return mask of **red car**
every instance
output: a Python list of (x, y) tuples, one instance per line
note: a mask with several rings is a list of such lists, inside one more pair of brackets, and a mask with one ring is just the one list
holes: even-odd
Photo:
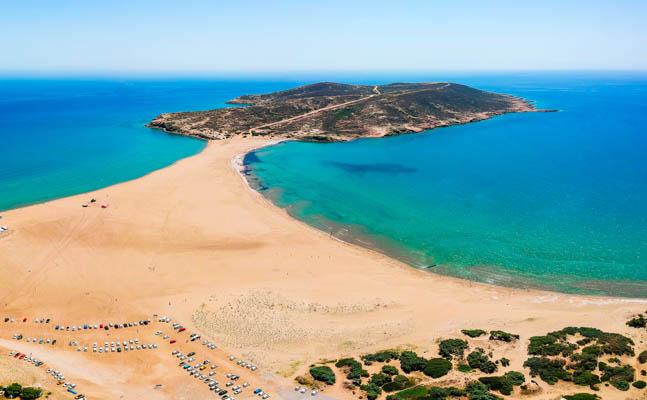
[(19, 358), (19, 359), (23, 359), (26, 355), (25, 354), (21, 354)]
[(24, 317), (23, 322), (26, 322), (27, 320), (27, 318), (25, 318)]
[(14, 355), (14, 359), (15, 358), (19, 357), (21, 353), (17, 353)]
[(178, 331), (178, 332), (182, 332), (186, 330), (186, 328), (180, 328)]
[(169, 343), (173, 344), (176, 343), (176, 340), (171, 340)]
[(103, 329), (103, 326), (105, 325), (101, 324), (99, 326), (100, 329)]

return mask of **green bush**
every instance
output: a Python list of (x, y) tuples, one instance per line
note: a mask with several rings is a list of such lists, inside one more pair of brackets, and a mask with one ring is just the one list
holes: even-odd
[(382, 389), (387, 392), (392, 392), (402, 390), (413, 386), (414, 382), (406, 376), (402, 375), (398, 375), (393, 378), (392, 382), (387, 383), (383, 385)]
[(539, 376), (541, 379), (549, 384), (553, 385), (560, 380), (568, 381), (572, 381), (572, 375), (564, 369), (565, 361), (560, 359), (551, 360), (551, 359), (544, 357), (532, 357), (525, 362), (523, 366), (530, 369), (531, 377)]
[(643, 328), (647, 327), (647, 318), (644, 317), (643, 314), (639, 314), (633, 318), (626, 323), (629, 327), (638, 328)]
[(453, 387), (446, 388), (438, 387), (430, 387), (428, 391), (428, 395), (424, 400), (445, 400), (448, 396), (455, 397), (461, 397), (466, 395), (466, 391)]
[(42, 390), (35, 388), (30, 387), (26, 387), (24, 388), (23, 388), (20, 394), (20, 398), (23, 400), (31, 400), (39, 398), (42, 394)]
[(573, 373), (572, 381), (576, 384), (582, 386), (593, 386), (600, 383), (600, 379), (598, 375), (594, 374), (590, 371), (586, 370), (578, 370)]
[(507, 358), (504, 357), (499, 360), (499, 361), (503, 367), (508, 367), (510, 364), (510, 360)]
[(439, 344), (439, 355), (444, 358), (450, 360), (455, 356), (463, 359), (464, 351), (468, 348), (468, 344), (465, 340), (459, 339), (444, 339)]
[(545, 336), (534, 336), (530, 338), (530, 342), (528, 346), (528, 355), (555, 356), (561, 354), (565, 356), (571, 355), (575, 347), (572, 344), (559, 342), (561, 338), (553, 332)]
[(511, 384), (515, 386), (519, 386), (523, 384), (525, 382), (525, 378), (524, 374), (516, 371), (510, 371), (504, 374), (504, 376), (509, 380)]
[(361, 359), (364, 361), (365, 365), (370, 365), (374, 362), (388, 362), (394, 359), (398, 359), (399, 353), (395, 351), (385, 350), (387, 351), (382, 351), (375, 353), (361, 356)]
[(393, 375), (397, 375), (399, 373), (398, 369), (394, 366), (388, 365), (383, 365), (381, 369), (382, 373), (393, 376)]
[(494, 362), (490, 361), (488, 356), (482, 353), (485, 352), (481, 349), (477, 349), (477, 351), (472, 351), (467, 357), (468, 364), (471, 368), (478, 369), (483, 372), (488, 374), (496, 372), (498, 367)]
[(335, 365), (337, 368), (350, 367), (346, 378), (355, 383), (361, 383), (361, 377), (369, 377), (369, 372), (363, 369), (361, 363), (360, 363), (352, 358), (346, 358), (338, 361)]
[(644, 381), (635, 381), (637, 382), (633, 382), (632, 386), (636, 387), (634, 388), (642, 389), (646, 387), (647, 385), (647, 383)]
[(10, 397), (8, 398), (15, 397), (13, 398), (20, 396), (20, 395), (22, 391), (22, 387), (20, 384), (16, 383), (12, 383), (12, 384), (8, 386), (4, 389), (5, 391), (5, 397)]
[(382, 392), (382, 390), (380, 387), (373, 383), (369, 383), (369, 384), (360, 386), (360, 389), (366, 392), (366, 396), (368, 400), (373, 400), (377, 399)]
[(603, 332), (598, 338), (598, 342), (602, 347), (604, 353), (608, 354), (621, 355), (628, 355), (633, 356), (634, 352), (633, 348), (634, 342), (629, 338), (619, 334), (615, 333), (609, 333)]
[(512, 334), (504, 331), (498, 330), (492, 330), (494, 331), (490, 331), (490, 335), (489, 340), (494, 340), (507, 342), (511, 342), (519, 339), (521, 337), (520, 336), (516, 334)]
[(629, 382), (633, 382), (634, 378), (635, 369), (629, 365), (612, 367), (608, 366), (604, 363), (600, 363), (600, 367), (599, 368), (602, 373), (601, 381), (606, 382), (618, 380)]
[(461, 372), (466, 373), (473, 371), (473, 370), (469, 365), (465, 364), (459, 364), (457, 368), (457, 370)]
[(597, 400), (598, 396), (594, 394), (584, 393), (577, 393), (579, 394), (571, 395), (566, 395), (562, 396), (564, 399), (569, 400)]
[(489, 390), (498, 391), (504, 395), (508, 395), (512, 394), (513, 389), (513, 385), (503, 375), (498, 377), (483, 377), (479, 378), (479, 381), (487, 386)]
[(501, 398), (489, 392), (489, 390), (487, 386), (481, 382), (475, 381), (467, 384), (465, 391), (468, 395), (469, 400), (501, 400)]
[(422, 371), (425, 367), (427, 363), (427, 360), (423, 358), (418, 356), (415, 352), (409, 351), (404, 351), (400, 356), (400, 367), (405, 373), (409, 373), (413, 371)]
[(460, 332), (467, 336), (473, 338), (479, 337), (485, 335), (486, 333), (486, 331), (479, 329), (464, 329)]
[(378, 374), (373, 374), (371, 377), (370, 383), (372, 383), (380, 387), (387, 383), (391, 382), (392, 378), (388, 375), (380, 373), (376, 373)]
[(638, 357), (638, 361), (642, 364), (647, 363), (647, 350), (645, 350), (640, 353)]
[(433, 378), (439, 378), (446, 375), (452, 368), (452, 363), (444, 358), (433, 358), (428, 360), (427, 364), (423, 370), (424, 374)]
[(624, 380), (619, 379), (617, 380), (613, 380), (610, 382), (612, 386), (613, 386), (618, 389), (618, 390), (625, 391), (629, 390), (630, 386), (628, 382)]
[(310, 368), (310, 373), (313, 378), (318, 381), (321, 381), (329, 385), (333, 385), (336, 380), (335, 375), (331, 368), (327, 366), (321, 366), (317, 367)]

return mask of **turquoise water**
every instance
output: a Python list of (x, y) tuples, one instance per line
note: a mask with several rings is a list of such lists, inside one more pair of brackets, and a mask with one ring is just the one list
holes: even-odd
[(554, 73), (470, 76), (431, 75), (412, 77), (408, 80), (455, 81), (488, 90), (512, 94), (536, 101), (539, 108), (557, 108), (559, 113), (531, 113), (507, 115), (478, 123), (383, 139), (365, 139), (348, 143), (322, 144), (289, 142), (259, 150), (246, 157), (251, 182), (264, 194), (299, 219), (342, 238), (370, 247), (430, 271), (500, 285), (567, 292), (637, 297), (647, 297), (647, 74), (576, 74)]
[(219, 80), (147, 80), (73, 79), (36, 80), (32, 79), (0, 80), (0, 211), (89, 191), (142, 176), (149, 172), (167, 166), (180, 159), (198, 153), (206, 143), (195, 139), (171, 135), (143, 127), (153, 118), (163, 112), (209, 109), (224, 106), (224, 102), (241, 94), (275, 90), (291, 87), (291, 83), (260, 82), (256, 81), (230, 82)]

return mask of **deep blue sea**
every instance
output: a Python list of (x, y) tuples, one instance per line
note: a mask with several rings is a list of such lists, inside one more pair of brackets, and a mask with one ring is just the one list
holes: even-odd
[(493, 91), (516, 95), (535, 101), (538, 108), (560, 109), (557, 113), (510, 114), (478, 123), (389, 138), (358, 140), (350, 143), (322, 144), (289, 142), (257, 151), (246, 158), (254, 186), (292, 215), (338, 237), (376, 249), (418, 267), (443, 274), (507, 286), (548, 289), (562, 292), (647, 297), (647, 74), (612, 73), (520, 73), (476, 76), (431, 74), (414, 77), (422, 81), (454, 81)]
[(540, 288), (568, 292), (647, 297), (647, 75), (634, 73), (514, 73), (460, 74), (431, 73), (427, 74), (374, 74), (370, 76), (293, 76), (235, 79), (0, 79), (0, 211), (92, 190), (138, 177), (200, 151), (205, 146), (203, 141), (171, 135), (143, 126), (162, 112), (211, 109), (225, 106), (224, 102), (242, 94), (271, 92), (321, 80), (332, 80), (350, 83), (386, 83), (394, 81), (453, 81), (483, 89), (521, 96), (536, 101), (539, 108), (559, 108), (559, 113), (530, 113), (500, 116), (488, 121), (412, 135), (335, 144), (285, 143), (257, 151), (246, 158), (251, 181), (263, 194), (301, 220), (341, 238), (381, 251), (412, 265), (439, 273), (507, 286)]

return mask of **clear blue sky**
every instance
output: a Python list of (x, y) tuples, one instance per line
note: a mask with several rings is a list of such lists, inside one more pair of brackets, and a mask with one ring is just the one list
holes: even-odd
[(462, 70), (647, 69), (647, 0), (573, 1), (463, 1), (459, 0), (335, 1), (235, 1), (61, 0), (0, 0), (0, 72), (19, 73), (47, 72), (64, 73), (86, 72), (91, 73), (131, 72), (136, 73), (203, 73), (259, 71), (314, 70)]

